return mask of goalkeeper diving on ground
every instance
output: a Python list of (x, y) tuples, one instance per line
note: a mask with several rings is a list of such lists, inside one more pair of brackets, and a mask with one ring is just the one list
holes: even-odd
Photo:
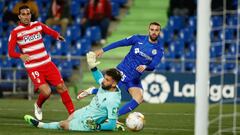
[(104, 76), (97, 68), (97, 65), (101, 63), (96, 60), (96, 54), (90, 51), (87, 55), (87, 62), (95, 80), (100, 86), (98, 89), (98, 91), (91, 101), (89, 105), (77, 110), (68, 117), (68, 119), (58, 122), (53, 122), (47, 123), (41, 122), (37, 120), (33, 117), (29, 115), (25, 115), (24, 118), (30, 125), (40, 128), (49, 129), (60, 129), (76, 131), (91, 131), (102, 130), (115, 131), (119, 130), (123, 131), (125, 130), (123, 126), (117, 123), (118, 115), (118, 109), (120, 105), (121, 101), (121, 92), (117, 85), (121, 78), (121, 74), (116, 68), (111, 68), (106, 71)]

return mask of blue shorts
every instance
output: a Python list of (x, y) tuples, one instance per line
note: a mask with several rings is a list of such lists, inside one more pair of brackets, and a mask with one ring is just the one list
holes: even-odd
[(124, 88), (128, 93), (129, 88), (133, 87), (137, 87), (143, 89), (141, 84), (140, 80), (132, 80), (127, 82), (121, 81), (119, 82), (118, 85), (120, 88), (120, 89)]

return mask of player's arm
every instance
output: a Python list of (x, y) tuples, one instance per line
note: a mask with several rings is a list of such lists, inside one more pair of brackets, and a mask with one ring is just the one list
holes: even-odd
[(97, 84), (101, 84), (101, 82), (103, 79), (104, 78), (102, 73), (97, 69), (97, 65), (100, 64), (100, 61), (96, 61), (96, 55), (95, 53), (90, 51), (91, 52), (87, 53), (87, 62), (90, 69), (95, 80)]
[(113, 49), (116, 48), (120, 47), (133, 45), (136, 41), (136, 35), (132, 35), (134, 36), (131, 36), (127, 38), (123, 39), (119, 41), (114, 42), (105, 47), (101, 49), (99, 49), (93, 52), (97, 55), (96, 56), (100, 57), (98, 56), (100, 56), (105, 52)]
[[(114, 100), (109, 100), (107, 106), (108, 117), (108, 121), (103, 123), (99, 125), (99, 129), (102, 130), (115, 130), (116, 126), (116, 124), (118, 116), (118, 103)], [(113, 97), (108, 97), (111, 98)]]
[[(89, 96), (87, 95), (97, 94), (98, 90), (98, 88), (92, 87), (89, 88), (85, 90), (83, 90), (78, 93), (77, 99), (84, 99), (82, 98)], [(101, 84), (102, 80), (103, 80), (103, 76), (101, 72), (96, 68), (98, 67), (95, 67), (91, 69), (92, 74), (96, 82), (96, 83)]]
[(117, 120), (115, 119), (108, 119), (108, 121), (101, 124), (100, 124), (98, 128), (100, 129), (98, 130), (111, 130), (109, 131), (115, 130), (116, 126), (116, 124)]
[(84, 90), (79, 91), (78, 96), (77, 94), (77, 99), (81, 100), (82, 99), (88, 96), (93, 94), (97, 94), (98, 90), (98, 88), (92, 87), (89, 88)]
[(17, 35), (15, 31), (12, 31), (9, 37), (8, 48), (8, 53), (10, 57), (15, 58), (21, 58), (23, 62), (26, 62), (30, 60), (30, 58), (28, 54), (23, 54), (16, 52), (15, 48), (16, 50)]
[[(103, 81), (103, 76), (101, 72), (97, 69), (97, 65), (101, 63), (98, 61), (97, 63), (96, 58), (96, 56), (94, 52), (90, 52), (88, 53), (87, 54), (87, 62), (90, 69), (95, 80), (97, 84), (101, 84), (102, 79)], [(94, 87), (91, 87), (85, 90), (80, 91), (78, 94), (77, 99), (83, 99), (83, 98), (88, 96), (89, 95), (93, 94), (97, 94), (98, 90), (98, 89)]]
[[(108, 121), (101, 124), (100, 125), (100, 130), (118, 130), (117, 122), (118, 116), (118, 110), (120, 102), (120, 99), (118, 102), (117, 98), (112, 97), (108, 97), (114, 99), (112, 100), (108, 100), (107, 108), (108, 116)], [(119, 128), (119, 129), (124, 130), (124, 127), (122, 126), (120, 127)]]
[(8, 48), (8, 53), (10, 57), (15, 58), (20, 58), (20, 56), (21, 54), (15, 51), (17, 50), (15, 50), (16, 46), (17, 42), (16, 44), (17, 39), (17, 35), (16, 32), (12, 31), (9, 37)]
[(43, 32), (51, 36), (56, 39), (61, 41), (65, 41), (64, 37), (62, 36), (56, 31), (52, 29), (46, 25), (42, 23), (40, 23), (42, 27)]
[(146, 65), (146, 70), (149, 71), (153, 71), (157, 65), (158, 65), (161, 60), (161, 59), (163, 56), (164, 53), (162, 48), (160, 51), (161, 52), (158, 52), (156, 56), (155, 55), (152, 61), (149, 65)]

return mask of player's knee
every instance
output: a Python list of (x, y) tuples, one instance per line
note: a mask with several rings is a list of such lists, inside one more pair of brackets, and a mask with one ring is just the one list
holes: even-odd
[(59, 125), (60, 125), (61, 128), (65, 130), (69, 130), (69, 125), (68, 121), (64, 120), (66, 121), (61, 121)]
[(67, 89), (64, 83), (60, 83), (62, 84), (58, 84), (56, 87), (57, 91), (60, 93), (61, 93), (67, 90)]
[(132, 97), (138, 102), (136, 103), (141, 104), (143, 101), (143, 97), (141, 96), (136, 96), (138, 97)]
[(130, 93), (133, 99), (135, 99), (138, 103), (139, 104), (143, 102), (143, 95), (141, 91), (142, 90), (132, 90)]
[(41, 85), (39, 88), (41, 94), (43, 94), (45, 96), (50, 96), (51, 92), (51, 90), (49, 86), (47, 85)]

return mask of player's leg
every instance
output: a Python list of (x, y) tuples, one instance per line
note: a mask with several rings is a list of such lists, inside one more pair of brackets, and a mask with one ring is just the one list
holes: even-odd
[[(29, 123), (31, 125), (39, 128), (50, 129), (63, 129), (60, 123), (65, 123), (61, 121), (62, 122), (53, 122), (47, 123), (41, 122), (36, 119), (33, 117), (29, 115), (25, 115), (24, 117), (25, 121)], [(65, 121), (67, 121), (66, 119)]]
[(48, 68), (48, 72), (45, 74), (49, 77), (47, 78), (50, 83), (54, 86), (56, 86), (56, 89), (57, 91), (60, 95), (63, 103), (68, 111), (69, 115), (70, 114), (74, 112), (74, 106), (72, 102), (71, 97), (69, 95), (67, 87), (66, 87), (59, 71), (55, 65), (51, 62), (50, 64), (49, 62)]
[(39, 89), (40, 93), (36, 102), (34, 105), (34, 113), (36, 117), (38, 120), (42, 120), (42, 106), (45, 101), (49, 98), (51, 94), (51, 90), (48, 84), (42, 84), (40, 87), (39, 85)]
[(143, 99), (142, 95), (142, 91), (141, 88), (136, 87), (133, 87), (129, 88), (129, 93), (131, 94), (132, 98), (132, 99), (120, 108), (118, 114), (120, 116), (125, 114), (133, 110), (141, 103), (142, 103)]
[(53, 122), (47, 123), (39, 122), (38, 126), (39, 128), (52, 129), (60, 129), (69, 130), (69, 123), (73, 118), (73, 113), (70, 115), (69, 115), (67, 120), (65, 120), (58, 122)]
[(50, 88), (46, 82), (44, 77), (44, 73), (42, 72), (45, 67), (37, 67), (39, 68), (35, 68), (27, 69), (28, 74), (32, 81), (34, 85), (35, 89), (36, 90), (34, 91), (39, 90), (39, 96), (35, 104), (34, 105), (34, 111), (35, 115), (38, 120), (42, 120), (42, 109), (41, 109), (43, 104), (49, 97), (51, 93), (51, 89)]
[(135, 109), (138, 105), (142, 103), (143, 100), (142, 87), (140, 83), (140, 82), (135, 83), (131, 82), (130, 82), (126, 84), (128, 91), (132, 97), (132, 99), (120, 108), (118, 114), (120, 116), (126, 114), (131, 111)]
[(63, 103), (68, 111), (69, 114), (72, 114), (74, 111), (74, 106), (72, 102), (71, 98), (68, 92), (68, 90), (64, 83), (61, 83), (56, 86), (57, 91), (60, 95)]

